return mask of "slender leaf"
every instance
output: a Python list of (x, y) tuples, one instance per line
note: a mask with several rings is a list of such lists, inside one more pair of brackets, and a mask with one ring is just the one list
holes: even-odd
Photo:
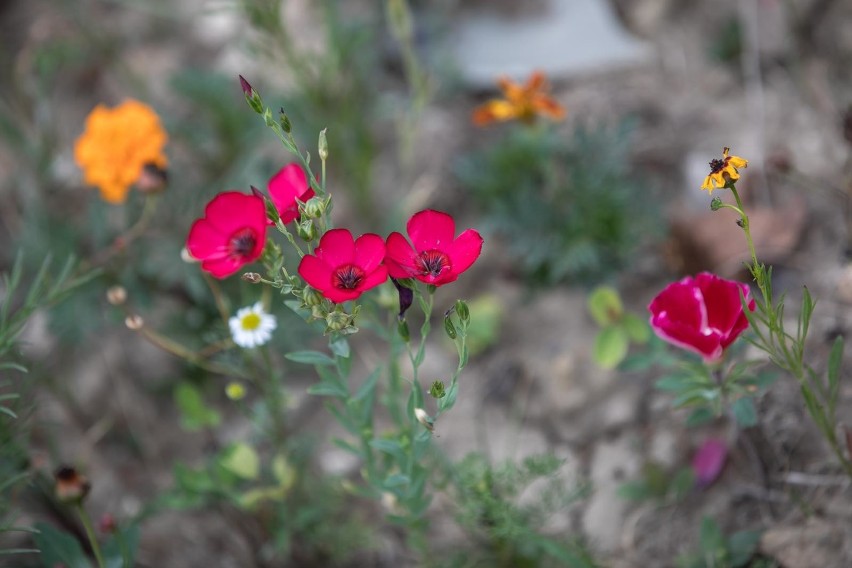
[(306, 350), (304, 351), (297, 351), (285, 354), (286, 359), (299, 363), (314, 365), (325, 365), (329, 366), (335, 364), (335, 360), (324, 353), (317, 351)]

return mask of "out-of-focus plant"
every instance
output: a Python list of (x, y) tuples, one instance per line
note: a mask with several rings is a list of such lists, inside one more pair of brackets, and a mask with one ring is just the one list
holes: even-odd
[[(446, 485), (458, 508), (457, 521), (475, 545), (471, 551), (454, 551), (447, 564), (452, 566), (483, 565), (499, 567), (537, 567), (562, 566), (574, 568), (594, 568), (597, 564), (580, 541), (560, 535), (548, 535), (543, 527), (551, 516), (564, 511), (585, 494), (586, 488), (573, 480), (563, 478), (558, 472), (563, 461), (551, 455), (528, 457), (520, 463), (508, 462), (494, 466), (483, 455), (474, 453), (469, 455), (457, 464), (446, 464)], [(535, 499), (528, 499), (522, 504), (518, 498), (535, 483), (537, 493)]]
[(717, 523), (709, 517), (704, 517), (700, 529), (700, 550), (696, 553), (685, 555), (678, 560), (678, 568), (773, 568), (778, 565), (772, 560), (756, 556), (757, 548), (760, 538), (760, 531), (741, 531), (726, 537)]
[[(462, 159), (456, 169), (460, 182), (470, 192), (486, 215), (486, 226), (504, 239), (519, 272), (532, 284), (549, 285), (565, 282), (588, 284), (598, 283), (626, 267), (640, 244), (655, 234), (657, 213), (649, 205), (654, 200), (636, 197), (649, 194), (640, 179), (628, 170), (629, 124), (625, 121), (617, 128), (600, 128), (578, 127), (569, 140), (544, 125), (510, 125), (507, 133), (487, 149)], [(522, 109), (509, 115), (528, 116)]]
[(638, 316), (625, 310), (620, 296), (617, 290), (608, 286), (601, 286), (594, 289), (590, 294), (587, 300), (587, 307), (596, 324), (601, 328), (596, 337), (592, 355), (601, 368), (610, 369), (616, 368), (627, 356), (631, 341), (642, 346), (650, 339), (650, 329), (645, 321)]

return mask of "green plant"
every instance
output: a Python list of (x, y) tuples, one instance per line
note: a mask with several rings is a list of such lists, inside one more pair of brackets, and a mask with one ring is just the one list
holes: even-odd
[(657, 212), (650, 205), (649, 190), (628, 166), (630, 124), (626, 121), (615, 128), (578, 127), (567, 140), (556, 132), (542, 127), (518, 127), (485, 150), (462, 159), (456, 171), (462, 185), (476, 200), (486, 216), (487, 226), (505, 241), (518, 271), (532, 284), (549, 285), (564, 282), (595, 284), (617, 273), (628, 265), (639, 244), (655, 234)]
[(755, 531), (742, 531), (726, 537), (716, 522), (708, 516), (702, 519), (700, 530), (700, 551), (694, 554), (686, 555), (678, 560), (678, 568), (772, 568), (778, 565), (773, 561), (755, 556), (761, 532)]

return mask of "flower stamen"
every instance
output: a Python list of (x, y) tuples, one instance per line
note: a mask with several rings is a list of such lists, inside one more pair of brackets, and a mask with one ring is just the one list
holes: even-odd
[(352, 290), (356, 289), (363, 279), (365, 274), (363, 270), (359, 267), (351, 264), (338, 267), (333, 274), (333, 283), (336, 288), (346, 290)]
[(448, 257), (444, 252), (434, 250), (424, 251), (418, 256), (415, 261), (421, 275), (436, 278), (444, 271), (450, 269), (450, 262)]

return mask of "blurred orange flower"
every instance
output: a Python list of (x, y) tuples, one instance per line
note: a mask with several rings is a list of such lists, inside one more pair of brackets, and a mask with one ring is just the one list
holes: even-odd
[(701, 187), (702, 190), (707, 190), (711, 195), (713, 189), (726, 187), (729, 182), (735, 182), (739, 179), (740, 175), (738, 170), (747, 167), (748, 161), (740, 157), (729, 155), (730, 148), (726, 147), (723, 150), (723, 159), (715, 159), (710, 162), (711, 172), (705, 179)]
[(478, 126), (482, 126), (495, 122), (517, 119), (530, 124), (540, 115), (556, 120), (562, 120), (565, 115), (565, 109), (551, 97), (547, 94), (548, 86), (545, 75), (539, 71), (535, 71), (524, 86), (505, 77), (498, 78), (498, 83), (504, 95), (505, 99), (492, 99), (474, 110), (472, 117), (473, 123)]
[(152, 108), (136, 100), (128, 100), (111, 109), (101, 103), (91, 111), (86, 120), (85, 130), (75, 142), (74, 159), (83, 171), (85, 183), (99, 188), (103, 199), (111, 203), (124, 203), (130, 187), (140, 179), (146, 166), (153, 166), (162, 171), (168, 163), (163, 150), (169, 136), (162, 127), (158, 116)]

